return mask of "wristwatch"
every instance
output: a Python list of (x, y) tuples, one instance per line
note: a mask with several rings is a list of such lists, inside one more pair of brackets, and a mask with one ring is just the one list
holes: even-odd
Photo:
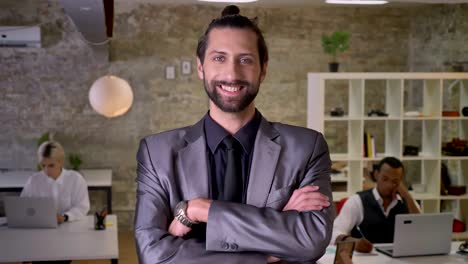
[(66, 214), (63, 215), (64, 219), (64, 222), (68, 222), (69, 216)]
[(187, 213), (188, 202), (186, 201), (180, 201), (176, 206), (174, 210), (174, 213), (175, 217), (179, 222), (188, 227), (192, 227), (194, 225), (199, 223), (192, 220), (188, 218)]

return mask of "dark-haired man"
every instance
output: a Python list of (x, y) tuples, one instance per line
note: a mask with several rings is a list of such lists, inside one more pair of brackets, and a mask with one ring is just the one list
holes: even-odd
[(265, 77), (268, 59), (268, 51), (261, 32), (253, 21), (238, 14), (239, 10), (231, 7), (219, 18), (213, 20), (199, 42), (197, 50), (197, 69), (210, 100), (209, 112), (195, 125), (147, 137), (141, 141), (138, 153), (137, 204), (135, 222), (135, 235), (140, 263), (263, 263), (280, 261), (313, 263), (323, 254), (330, 239), (334, 213), (330, 207), (331, 191), (329, 174), (331, 165), (327, 146), (322, 134), (309, 129), (268, 122), (255, 107), (254, 100)]
[(356, 250), (362, 252), (370, 252), (373, 247), (372, 243), (392, 243), (394, 230), (395, 218), (396, 214), (416, 213), (420, 212), (419, 208), (407, 189), (403, 184), (404, 170), (403, 164), (397, 159), (393, 157), (386, 157), (379, 162), (375, 175), (377, 183), (375, 188), (360, 192), (350, 197), (343, 206), (338, 216), (334, 222), (332, 241), (337, 242), (347, 240), (356, 240)]

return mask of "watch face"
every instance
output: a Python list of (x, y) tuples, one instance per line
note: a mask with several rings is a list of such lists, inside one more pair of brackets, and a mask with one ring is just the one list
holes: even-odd
[(178, 203), (174, 209), (174, 216), (179, 222), (188, 227), (192, 227), (193, 224), (197, 224), (198, 223), (194, 222), (187, 217), (186, 213), (188, 205), (187, 201), (182, 201)]
[(176, 206), (174, 210), (174, 215), (178, 215), (180, 214), (185, 215), (186, 206), (186, 202), (184, 201), (180, 201), (182, 202), (179, 202)]

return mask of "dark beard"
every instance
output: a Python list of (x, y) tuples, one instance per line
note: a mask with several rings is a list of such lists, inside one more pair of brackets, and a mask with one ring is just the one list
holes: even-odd
[[(233, 113), (241, 112), (246, 109), (246, 107), (250, 105), (256, 97), (258, 93), (259, 89), (259, 81), (255, 84), (246, 81), (240, 80), (236, 80), (232, 82), (228, 82), (215, 80), (211, 81), (209, 85), (204, 78), (204, 84), (205, 90), (208, 96), (214, 104), (224, 112)], [(223, 101), (223, 99), (216, 88), (217, 85), (237, 86), (241, 85), (247, 92), (243, 97), (238, 100)]]

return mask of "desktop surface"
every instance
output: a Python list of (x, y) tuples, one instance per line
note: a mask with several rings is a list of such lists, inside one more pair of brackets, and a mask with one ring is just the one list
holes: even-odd
[[(468, 263), (468, 256), (466, 255), (464, 256), (456, 253), (461, 242), (452, 242), (451, 247), (451, 252), (447, 255), (420, 256), (414, 257), (407, 257), (393, 258), (385, 255), (374, 250), (370, 253), (367, 254), (354, 252), (352, 259), (353, 263), (360, 264), (429, 264), (455, 264)], [(317, 264), (333, 264), (335, 254), (336, 246), (329, 246), (324, 256), (317, 261)], [(379, 245), (385, 245), (384, 243)], [(375, 244), (376, 246), (380, 244)]]
[[(91, 259), (118, 259), (117, 217), (114, 215), (108, 215), (106, 219), (107, 227), (105, 230), (94, 231), (94, 220), (93, 216), (88, 216), (80, 221), (63, 223), (56, 229), (12, 229), (0, 224), (0, 262), (14, 262), (29, 261), (52, 260), (68, 260)], [(0, 222), (5, 222), (4, 217)]]

